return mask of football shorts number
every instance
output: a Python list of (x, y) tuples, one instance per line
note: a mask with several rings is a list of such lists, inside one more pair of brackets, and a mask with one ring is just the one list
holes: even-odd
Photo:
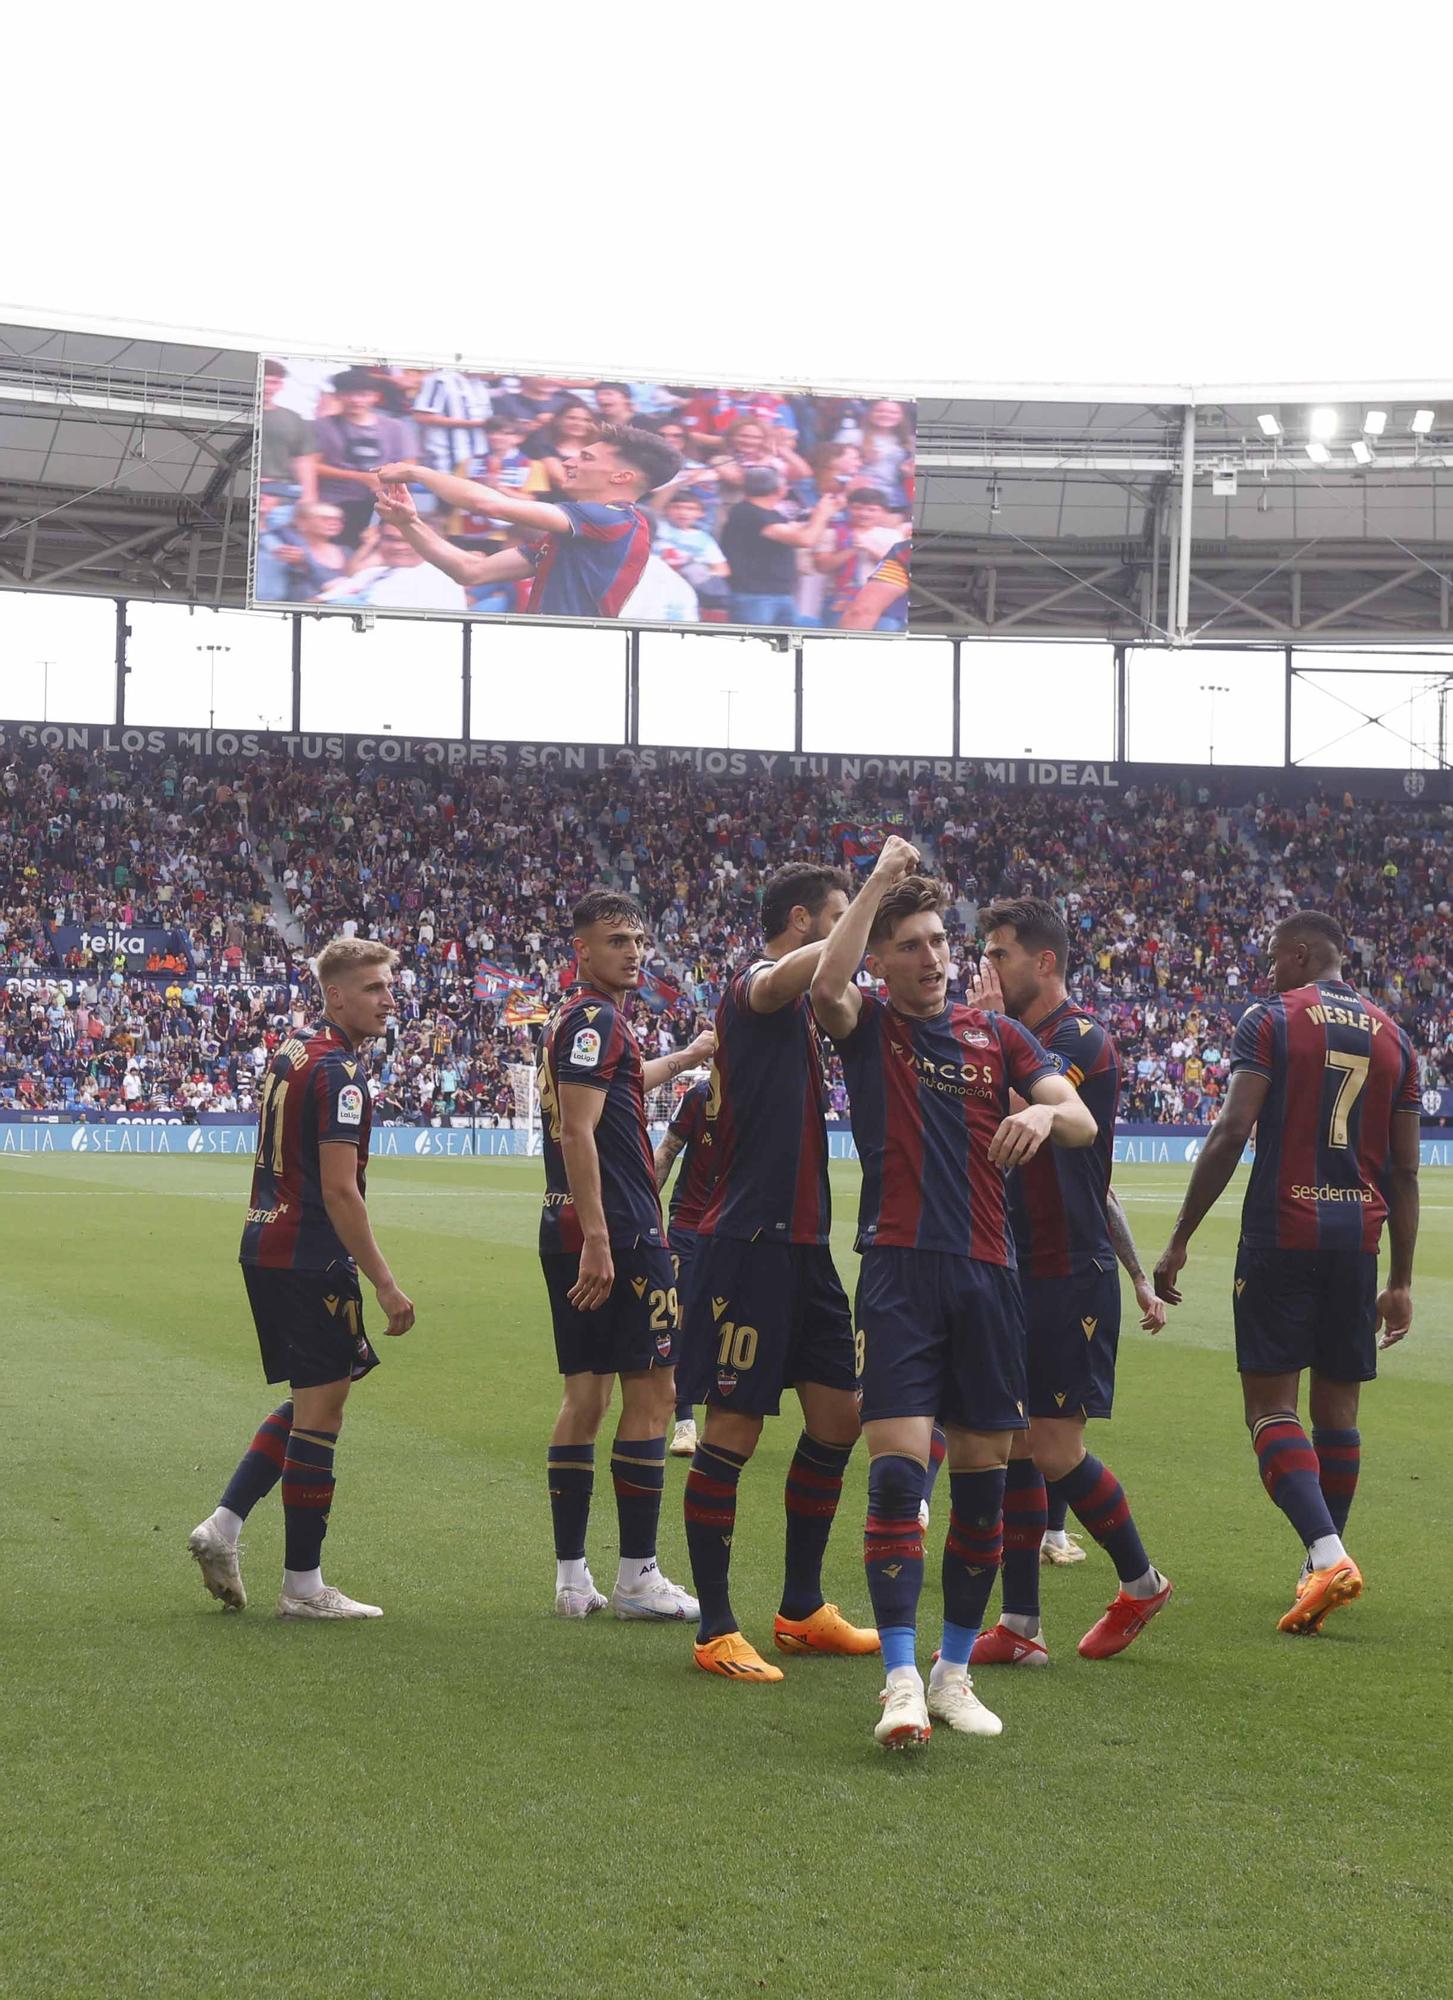
[(1331, 1111), (1328, 1136), (1330, 1146), (1343, 1149), (1349, 1146), (1349, 1121), (1356, 1102), (1366, 1084), (1370, 1065), (1370, 1057), (1367, 1053), (1355, 1054), (1331, 1049), (1326, 1055), (1326, 1067), (1343, 1073)]
[(650, 1315), (649, 1330), (653, 1332), (663, 1332), (669, 1329), (679, 1330), (682, 1323), (677, 1290), (673, 1287), (668, 1290), (657, 1288), (649, 1294)]
[(758, 1350), (759, 1334), (754, 1326), (725, 1321), (721, 1325), (717, 1365), (722, 1368), (731, 1367), (743, 1372), (751, 1370)]
[(864, 1372), (866, 1344), (866, 1336), (864, 1328), (857, 1328), (854, 1335), (855, 1365), (855, 1375), (860, 1378)]

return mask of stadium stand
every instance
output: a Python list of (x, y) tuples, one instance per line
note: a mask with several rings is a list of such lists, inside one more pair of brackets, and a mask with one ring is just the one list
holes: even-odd
[[(510, 1080), (570, 968), (569, 907), (592, 882), (624, 887), (641, 897), (655, 936), (647, 993), (635, 1003), (637, 1035), (656, 1050), (684, 1045), (718, 998), (724, 970), (752, 946), (759, 882), (787, 858), (863, 859), (890, 828), (908, 833), (953, 890), (949, 926), (960, 959), (973, 947), (981, 909), (997, 894), (1045, 894), (1064, 907), (1077, 942), (1070, 988), (1117, 1033), (1126, 1062), (1125, 1119), (1206, 1123), (1221, 1102), (1235, 1015), (1267, 985), (1255, 949), (1276, 916), (1299, 902), (1329, 908), (1349, 931), (1354, 978), (1407, 1026), (1420, 1053), (1423, 1087), (1453, 1085), (1453, 912), (1448, 808), (1325, 796), (1279, 801), (1273, 787), (1235, 804), (1211, 800), (1190, 780), (1181, 788), (1054, 796), (1001, 787), (883, 792), (876, 784), (734, 781), (623, 768), (595, 777), (299, 768), (280, 753), (245, 761), (14, 749), (0, 768), (0, 1110), (246, 1111), (271, 1047), (310, 1007), (305, 958), (331, 935), (352, 930), (385, 938), (401, 951), (399, 1022), (374, 1067), (380, 1117), (472, 1116), (507, 1122), (516, 1110)], [(189, 954), (143, 967), (75, 945), (58, 964), (53, 930), (144, 927), (185, 933)]]

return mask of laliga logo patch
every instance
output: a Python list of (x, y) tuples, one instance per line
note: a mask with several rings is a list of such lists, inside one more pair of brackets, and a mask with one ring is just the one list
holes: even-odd
[(737, 1373), (730, 1371), (719, 1371), (716, 1380), (717, 1389), (721, 1395), (728, 1396), (735, 1390), (738, 1380)]
[(601, 1040), (599, 1032), (593, 1028), (587, 1027), (578, 1031), (573, 1039), (569, 1060), (573, 1066), (586, 1068), (595, 1067), (598, 1063), (601, 1050)]
[(337, 1120), (342, 1125), (361, 1125), (363, 1112), (363, 1093), (361, 1087), (356, 1084), (348, 1084), (339, 1093), (337, 1103)]

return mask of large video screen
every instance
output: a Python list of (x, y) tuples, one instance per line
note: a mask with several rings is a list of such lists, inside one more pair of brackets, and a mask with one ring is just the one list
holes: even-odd
[(915, 462), (915, 405), (895, 398), (554, 378), (266, 355), (261, 362), (252, 602), (256, 607), (453, 616), (604, 620), (671, 626), (901, 632), (906, 629)]

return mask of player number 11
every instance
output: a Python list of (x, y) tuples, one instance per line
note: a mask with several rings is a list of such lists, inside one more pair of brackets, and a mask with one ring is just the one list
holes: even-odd
[(1370, 1065), (1370, 1055), (1331, 1050), (1326, 1054), (1326, 1067), (1343, 1073), (1332, 1107), (1329, 1125), (1329, 1142), (1333, 1147), (1346, 1148), (1349, 1144), (1349, 1121), (1356, 1102), (1366, 1084)]

